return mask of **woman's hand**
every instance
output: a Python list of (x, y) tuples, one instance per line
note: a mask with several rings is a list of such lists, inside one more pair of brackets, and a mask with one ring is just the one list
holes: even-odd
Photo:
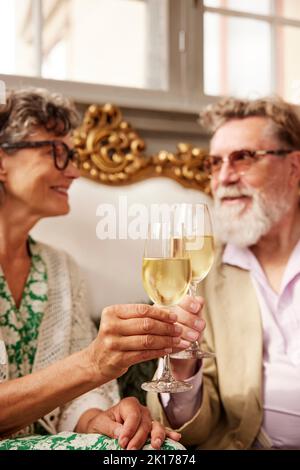
[(180, 336), (183, 332), (183, 328), (180, 324), (175, 324), (177, 320), (177, 315), (169, 310), (143, 304), (135, 304), (131, 305), (116, 305), (105, 308), (102, 313), (99, 332), (97, 337), (87, 349), (90, 361), (96, 374), (95, 377), (100, 376), (103, 384), (103, 378), (108, 381), (121, 375), (127, 371), (128, 367), (136, 363), (160, 357), (170, 353), (175, 350), (182, 350), (188, 347), (190, 343), (180, 338)]
[(85, 412), (81, 417), (75, 429), (75, 432), (104, 434), (112, 438), (117, 438), (121, 447), (128, 450), (141, 449), (149, 436), (151, 439), (152, 448), (159, 449), (167, 436), (177, 441), (181, 438), (180, 433), (167, 429), (156, 421), (152, 421), (150, 413), (146, 407), (141, 405), (137, 399), (133, 397), (129, 397), (122, 400), (115, 406), (105, 411), (97, 409), (91, 409)]
[[(204, 301), (202, 297), (197, 297), (185, 296), (183, 300), (176, 306), (172, 308), (172, 311), (177, 314), (178, 319), (178, 323), (182, 328), (182, 333), (181, 335), (182, 339), (189, 341), (200, 341), (205, 327), (205, 322), (202, 316)], [(171, 358), (171, 363), (173, 375), (178, 380), (184, 380), (194, 375), (197, 369), (199, 361), (198, 359), (175, 359)]]

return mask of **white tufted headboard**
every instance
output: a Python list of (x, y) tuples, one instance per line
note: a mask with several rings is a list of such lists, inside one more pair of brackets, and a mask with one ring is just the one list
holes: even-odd
[(96, 226), (100, 219), (96, 215), (97, 205), (105, 203), (112, 204), (118, 210), (119, 197), (126, 195), (128, 199), (128, 205), (139, 202), (148, 206), (152, 203), (186, 203), (206, 201), (210, 204), (210, 198), (198, 190), (185, 188), (173, 180), (162, 177), (158, 177), (121, 187), (116, 187), (99, 184), (88, 179), (82, 178), (74, 182), (70, 190), (70, 196), (71, 212), (66, 216), (46, 219), (41, 221), (31, 233), (34, 238), (66, 251), (72, 255), (81, 267), (86, 278), (90, 295), (91, 304), (88, 308), (93, 317), (97, 318), (105, 306), (116, 303), (127, 303), (149, 301), (143, 289), (141, 277), (141, 268), (143, 249), (143, 240), (99, 240), (96, 235)]

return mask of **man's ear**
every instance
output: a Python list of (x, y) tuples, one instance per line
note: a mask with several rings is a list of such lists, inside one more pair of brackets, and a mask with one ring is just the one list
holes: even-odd
[(4, 167), (4, 162), (5, 154), (1, 148), (0, 149), (0, 182), (2, 182), (2, 183), (6, 181), (6, 177), (7, 173), (6, 169)]

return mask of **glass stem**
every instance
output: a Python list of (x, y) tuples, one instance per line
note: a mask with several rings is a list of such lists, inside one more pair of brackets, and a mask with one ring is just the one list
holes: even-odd
[[(191, 281), (189, 288), (189, 293), (191, 297), (196, 297), (197, 295), (197, 289), (198, 283), (194, 281)], [(199, 345), (198, 341), (193, 341), (190, 346), (187, 350), (190, 351), (198, 351), (199, 349)]]
[(161, 380), (168, 382), (170, 382), (174, 380), (174, 379), (171, 373), (170, 360), (170, 356), (168, 355), (163, 357), (163, 371), (161, 376), (160, 379)]
[(197, 295), (197, 289), (198, 283), (194, 281), (191, 281), (189, 288), (189, 293), (191, 297), (196, 297)]

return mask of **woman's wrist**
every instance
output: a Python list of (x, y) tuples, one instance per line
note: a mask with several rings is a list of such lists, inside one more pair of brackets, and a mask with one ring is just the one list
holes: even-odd
[(98, 366), (102, 361), (95, 357), (94, 350), (94, 340), (89, 346), (81, 351), (82, 357), (82, 363), (86, 371), (86, 377), (90, 382), (94, 384), (94, 387), (100, 386), (109, 380), (105, 377), (104, 378), (103, 369)]
[(80, 433), (89, 433), (89, 424), (93, 418), (97, 415), (98, 415), (100, 410), (96, 408), (93, 408), (86, 410), (80, 417), (78, 421), (74, 430), (75, 432)]
[(120, 364), (122, 357), (121, 353), (113, 350), (109, 351), (104, 348), (101, 341), (100, 342), (97, 337), (85, 350), (87, 364), (89, 364), (89, 368), (92, 379), (96, 382), (97, 386), (101, 385), (110, 381), (120, 376), (126, 372), (127, 368), (121, 368)]

